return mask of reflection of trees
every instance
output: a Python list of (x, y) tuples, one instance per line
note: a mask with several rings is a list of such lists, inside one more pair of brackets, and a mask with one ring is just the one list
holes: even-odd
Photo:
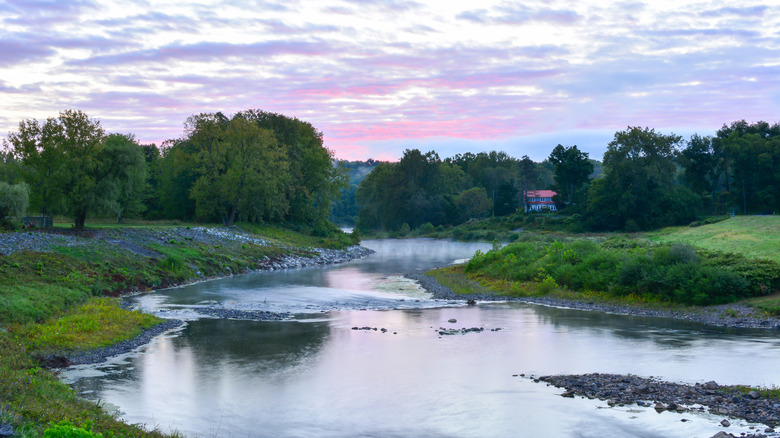
[(536, 313), (540, 323), (550, 324), (557, 328), (573, 331), (608, 332), (618, 338), (637, 340), (648, 340), (667, 348), (686, 348), (703, 339), (732, 339), (736, 337), (748, 337), (753, 338), (757, 335), (767, 336), (765, 331), (737, 329), (705, 325), (700, 323), (670, 318), (635, 316), (612, 314), (596, 311), (585, 311), (542, 306), (532, 306)]
[(186, 348), (191, 350), (193, 358), (200, 369), (208, 369), (227, 362), (240, 366), (244, 365), (261, 370), (281, 371), (285, 368), (295, 367), (312, 355), (317, 354), (322, 347), (328, 335), (328, 326), (327, 322), (317, 323), (241, 321), (221, 319), (203, 319), (190, 323), (182, 336), (174, 339), (175, 349)]

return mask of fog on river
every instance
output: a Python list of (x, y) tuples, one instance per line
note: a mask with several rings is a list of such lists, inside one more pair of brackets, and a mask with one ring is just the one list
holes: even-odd
[[(721, 430), (722, 417), (699, 413), (660, 413), (636, 406), (608, 407), (604, 401), (559, 397), (562, 390), (519, 376), (591, 372), (628, 373), (690, 383), (714, 380), (722, 384), (772, 385), (780, 381), (780, 341), (773, 331), (723, 329), (668, 319), (631, 317), (515, 303), (484, 303), (474, 306), (434, 299), (401, 274), (448, 264), (489, 248), (489, 244), (414, 239), (365, 241), (363, 245), (378, 251), (367, 258), (338, 266), (249, 274), (133, 297), (136, 307), (165, 317), (185, 319), (186, 325), (163, 336), (135, 352), (100, 365), (73, 367), (62, 374), (83, 396), (103, 402), (128, 421), (196, 437), (500, 437), (533, 436), (559, 437), (710, 437)], [(290, 312), (294, 317), (287, 321), (244, 321), (204, 317), (192, 309), (212, 307)], [(483, 332), (441, 337), (438, 328), (484, 327)], [(733, 420), (730, 434), (749, 430), (745, 421)], [(379, 330), (353, 330), (366, 325)]]

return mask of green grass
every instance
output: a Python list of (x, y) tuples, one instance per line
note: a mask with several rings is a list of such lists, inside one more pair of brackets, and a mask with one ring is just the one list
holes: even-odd
[[(40, 365), (35, 357), (93, 349), (134, 337), (142, 330), (157, 324), (159, 320), (149, 315), (122, 310), (114, 299), (104, 298), (132, 291), (165, 287), (200, 278), (235, 274), (256, 268), (268, 260), (294, 254), (301, 256), (309, 255), (308, 247), (342, 248), (356, 243), (353, 236), (331, 230), (315, 236), (278, 227), (242, 225), (243, 230), (260, 238), (273, 241), (270, 246), (228, 241), (213, 245), (188, 240), (148, 243), (145, 248), (158, 252), (158, 257), (142, 257), (98, 239), (76, 246), (54, 246), (52, 252), (20, 252), (0, 257), (0, 422), (10, 422), (23, 438), (41, 436), (46, 427), (64, 420), (76, 425), (93, 424), (92, 430), (107, 437), (166, 436), (157, 431), (147, 432), (117, 420), (93, 403), (78, 399), (73, 391)], [(127, 223), (119, 225), (112, 221), (100, 222), (87, 222), (88, 230), (78, 235), (89, 236), (89, 229), (100, 229), (113, 235), (120, 228), (148, 228), (159, 230), (183, 225), (176, 223)], [(56, 223), (57, 227), (70, 228), (70, 224)]]
[(0, 331), (0, 399), (2, 403), (0, 420), (11, 423), (18, 437), (39, 437), (50, 424), (66, 420), (75, 424), (92, 424), (92, 430), (108, 436), (123, 437), (157, 437), (170, 436), (157, 431), (146, 431), (118, 420), (106, 412), (97, 404), (79, 398), (71, 388), (59, 381), (55, 374), (39, 367), (37, 362), (27, 353), (23, 341), (11, 333)]
[(164, 321), (152, 315), (121, 309), (118, 300), (113, 298), (94, 298), (60, 318), (54, 318), (42, 324), (30, 324), (21, 329), (20, 332), (31, 350), (42, 355), (54, 351), (86, 351), (106, 346), (135, 337), (140, 334), (142, 330), (150, 328)]
[(761, 258), (780, 262), (780, 216), (738, 216), (733, 218), (713, 224), (696, 227), (678, 227), (666, 228), (659, 231), (647, 233), (647, 239), (658, 242), (683, 243), (706, 249), (728, 252), (738, 253), (750, 258)]

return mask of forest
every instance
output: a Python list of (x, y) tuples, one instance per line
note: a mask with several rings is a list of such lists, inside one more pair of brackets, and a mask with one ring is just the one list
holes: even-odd
[(460, 154), (442, 159), (436, 152), (408, 148), (398, 162), (338, 161), (323, 144), (323, 134), (307, 122), (279, 114), (252, 109), (227, 116), (219, 112), (194, 115), (185, 120), (183, 136), (160, 144), (140, 144), (132, 134), (106, 133), (98, 121), (77, 110), (67, 110), (45, 121), (25, 120), (5, 139), (0, 166), (0, 218), (9, 226), (10, 217), (21, 217), (28, 211), (45, 216), (64, 215), (73, 219), (75, 228), (84, 227), (87, 216), (139, 217), (149, 220), (199, 221), (231, 225), (238, 221), (296, 224), (321, 233), (334, 229), (334, 224), (355, 226), (362, 232), (399, 232), (446, 227), (481, 219), (526, 214), (526, 191), (545, 189), (555, 190), (556, 217), (565, 217), (568, 231), (643, 230), (690, 223), (701, 217), (731, 214), (773, 214), (780, 210), (780, 123), (735, 121), (710, 136), (693, 135), (690, 139), (635, 126), (615, 133), (600, 163), (575, 146), (556, 145), (542, 163), (496, 151)]
[(73, 218), (75, 227), (83, 228), (88, 215), (116, 217), (119, 222), (126, 217), (224, 223), (229, 226), (237, 221), (260, 222), (284, 222), (302, 225), (325, 233), (334, 226), (328, 221), (332, 205), (347, 182), (347, 170), (334, 165), (333, 153), (323, 146), (322, 134), (309, 123), (279, 114), (256, 110), (241, 111), (230, 117), (219, 112), (194, 115), (185, 120), (183, 137), (166, 141), (159, 147), (154, 144), (140, 144), (132, 134), (106, 133), (98, 121), (78, 110), (68, 110), (44, 121), (24, 120), (5, 142), (0, 172), (0, 218), (24, 215), (25, 211), (37, 212), (44, 216), (63, 215)]
[(400, 231), (456, 225), (476, 219), (513, 215), (526, 211), (524, 193), (529, 190), (551, 189), (555, 191), (556, 214), (565, 216), (568, 231), (602, 231), (607, 230), (642, 231), (672, 225), (687, 225), (701, 217), (731, 214), (773, 214), (780, 210), (780, 125), (761, 122), (750, 124), (742, 120), (724, 126), (713, 136), (694, 135), (687, 141), (674, 134), (663, 134), (649, 128), (629, 127), (624, 131), (617, 131), (607, 147), (602, 163), (592, 160), (575, 146), (557, 145), (543, 163), (535, 163), (526, 156), (518, 159), (501, 152), (468, 153), (442, 159), (433, 151), (423, 153), (417, 149), (407, 149), (398, 163), (380, 163), (355, 188), (355, 199), (359, 209), (357, 225), (362, 232), (379, 231)]

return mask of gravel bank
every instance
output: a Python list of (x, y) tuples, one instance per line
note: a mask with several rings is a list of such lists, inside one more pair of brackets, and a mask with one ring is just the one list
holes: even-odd
[(558, 375), (533, 378), (535, 382), (543, 381), (565, 390), (563, 397), (583, 396), (608, 401), (609, 405), (635, 405), (654, 408), (659, 412), (667, 410), (683, 413), (690, 411), (708, 411), (712, 414), (745, 419), (750, 422), (771, 426), (753, 436), (780, 436), (773, 428), (780, 425), (780, 400), (764, 398), (755, 391), (746, 394), (734, 387), (722, 386), (714, 382), (691, 385), (673, 383), (630, 375), (603, 374), (595, 373), (579, 375)]
[(747, 328), (780, 329), (780, 318), (763, 316), (753, 308), (741, 305), (726, 305), (697, 308), (690, 311), (675, 310), (653, 309), (634, 306), (597, 303), (593, 302), (583, 302), (545, 297), (507, 297), (489, 293), (465, 294), (461, 295), (442, 285), (434, 278), (422, 273), (409, 273), (405, 277), (418, 281), (423, 288), (433, 294), (434, 298), (449, 300), (502, 301), (521, 302), (549, 306), (636, 316), (680, 319), (709, 325), (726, 327)]

